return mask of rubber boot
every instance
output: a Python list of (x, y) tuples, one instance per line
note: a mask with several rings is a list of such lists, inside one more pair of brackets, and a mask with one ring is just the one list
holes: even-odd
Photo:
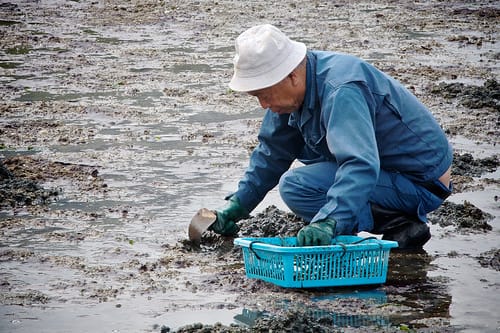
[(424, 244), (431, 238), (430, 230), (427, 224), (419, 220), (417, 216), (410, 216), (401, 212), (385, 209), (372, 203), (371, 210), (374, 222), (374, 229), (370, 232), (377, 234), (383, 234), (382, 239), (387, 240), (397, 241), (399, 245), (399, 249), (421, 249)]

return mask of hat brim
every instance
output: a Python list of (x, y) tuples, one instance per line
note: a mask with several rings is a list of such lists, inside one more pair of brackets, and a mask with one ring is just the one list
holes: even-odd
[(296, 68), (305, 57), (307, 50), (306, 45), (303, 43), (292, 41), (291, 42), (293, 46), (292, 50), (287, 58), (280, 65), (269, 71), (257, 76), (249, 77), (241, 77), (236, 69), (229, 84), (230, 89), (241, 92), (248, 92), (263, 89), (274, 85), (278, 83), (282, 80)]

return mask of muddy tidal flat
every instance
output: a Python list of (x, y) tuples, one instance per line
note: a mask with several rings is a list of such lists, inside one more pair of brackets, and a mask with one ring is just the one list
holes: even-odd
[[(95, 1), (29, 0), (0, 1), (0, 332), (406, 332), (500, 332), (500, 170), (500, 43), (500, 4), (496, 1), (233, 1), (99, 0)], [(231, 76), (234, 39), (250, 25), (271, 23), (312, 49), (334, 50), (359, 56), (402, 82), (429, 107), (447, 134), (455, 150), (452, 171), (454, 194), (429, 217), (433, 237), (420, 253), (391, 250), (387, 280), (384, 284), (342, 288), (290, 289), (246, 277), (240, 248), (233, 246), (233, 240), (206, 232), (199, 247), (187, 242), (187, 225), (198, 208), (223, 207), (225, 195), (234, 190), (252, 152), (263, 112), (254, 98), (230, 91), (227, 84)], [(293, 237), (304, 223), (290, 212), (273, 189), (247, 220), (240, 221), (240, 237)]]

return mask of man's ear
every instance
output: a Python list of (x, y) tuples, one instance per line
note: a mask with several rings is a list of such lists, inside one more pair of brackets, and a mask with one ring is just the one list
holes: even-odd
[(300, 85), (302, 80), (305, 80), (305, 76), (303, 79), (302, 75), (306, 73), (304, 73), (298, 69), (293, 70), (288, 76), (291, 79), (292, 83), (293, 86), (297, 86)]
[(297, 70), (293, 70), (289, 75), (288, 73), (288, 77), (291, 79), (293, 87), (294, 85), (295, 87), (298, 83), (299, 76)]

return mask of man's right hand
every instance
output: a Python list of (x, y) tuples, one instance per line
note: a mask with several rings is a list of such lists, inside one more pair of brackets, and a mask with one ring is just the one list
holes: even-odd
[(217, 216), (216, 220), (208, 229), (218, 234), (225, 236), (233, 236), (237, 234), (239, 230), (239, 226), (235, 223), (240, 220), (249, 216), (249, 214), (245, 208), (241, 206), (238, 197), (232, 195), (225, 206), (221, 209), (215, 211)]
[(297, 238), (297, 246), (313, 246), (330, 245), (332, 239), (336, 233), (336, 220), (329, 218), (309, 224), (298, 231)]

